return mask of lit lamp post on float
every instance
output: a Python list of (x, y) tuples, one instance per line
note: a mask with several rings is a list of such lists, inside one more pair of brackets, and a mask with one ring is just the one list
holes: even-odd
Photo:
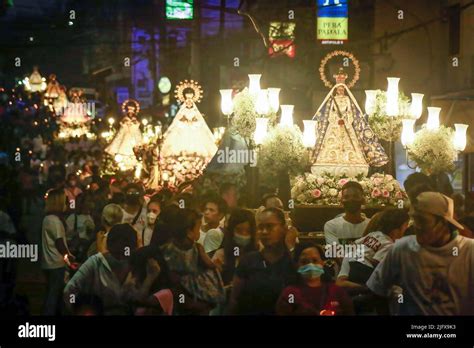
[[(388, 85), (386, 95), (386, 115), (389, 117), (390, 133), (393, 134), (394, 118), (399, 115), (399, 93), (398, 86), (400, 78), (395, 78), (387, 77)], [(394, 154), (395, 153), (393, 140), (390, 136), (388, 146), (389, 167), (388, 171), (392, 176), (396, 176), (396, 172)]]
[(455, 132), (453, 142), (455, 149), (460, 152), (464, 151), (467, 145), (467, 129), (469, 126), (465, 124), (454, 124), (455, 128)]
[[(248, 143), (248, 151), (254, 152), (254, 158), (256, 158), (258, 164), (258, 155), (260, 147), (262, 146), (268, 133), (269, 121), (268, 115), (270, 111), (276, 112), (278, 109), (272, 109), (269, 100), (269, 94), (267, 89), (260, 89), (260, 79), (261, 75), (252, 74), (248, 76), (250, 80), (249, 87), (249, 93), (256, 97), (255, 106), (255, 111), (257, 115), (255, 119), (256, 124), (252, 139)], [(250, 205), (257, 208), (260, 197), (259, 196), (260, 187), (259, 172), (258, 166), (251, 166), (246, 166), (247, 178), (247, 193)], [(277, 96), (277, 102), (274, 106), (280, 104)]]
[(290, 174), (295, 174), (295, 167), (300, 167), (301, 170), (310, 164), (312, 155), (316, 142), (316, 127), (317, 121), (313, 120), (303, 120), (303, 132), (294, 124), (293, 117), (294, 105), (281, 105), (281, 114), (279, 123), (272, 129), (259, 154), (261, 158), (260, 165), (270, 166), (278, 175), (279, 196), (285, 204), (285, 208), (292, 208), (286, 202), (290, 203), (291, 196)]
[[(402, 127), (401, 140), (402, 146), (406, 149), (412, 144), (415, 138), (415, 124), (417, 120), (421, 117), (423, 110), (423, 103), (422, 103), (424, 95), (419, 93), (412, 93), (412, 101), (410, 107), (410, 114), (411, 118), (407, 118), (402, 120)], [(428, 107), (429, 113), (431, 108)]]
[(414, 129), (416, 120), (412, 119), (406, 119), (402, 120), (402, 125), (401, 142), (404, 148), (407, 149), (413, 142), (415, 138), (415, 134)]
[(316, 143), (316, 131), (317, 121), (311, 120), (303, 120), (304, 129), (303, 134), (303, 143), (304, 145), (308, 150), (311, 155), (312, 150), (314, 147)]
[(221, 98), (221, 109), (222, 113), (226, 116), (227, 120), (227, 126), (229, 126), (230, 121), (230, 117), (233, 111), (233, 105), (232, 96), (233, 90), (231, 89), (222, 89), (220, 90)]
[[(452, 134), (452, 138), (446, 138), (445, 147), (449, 147), (449, 142), (452, 142), (452, 148), (454, 149), (455, 155), (451, 162), (454, 162), (461, 152), (465, 150), (467, 143), (467, 133), (468, 125), (464, 124), (454, 124), (454, 131), (444, 126), (440, 126), (440, 114), (441, 108), (437, 107), (428, 107), (428, 117), (425, 125), (423, 125), (419, 131), (415, 133), (415, 123), (421, 113), (422, 108), (417, 109), (416, 119), (407, 119), (403, 120), (403, 127), (401, 137), (401, 142), (407, 153), (407, 164), (409, 168), (414, 169), (417, 167), (409, 165), (410, 152), (415, 154), (417, 145), (416, 140), (420, 143), (424, 137), (428, 134), (439, 136), (441, 140), (443, 139), (442, 135), (446, 132), (451, 132), (447, 134)], [(434, 171), (431, 175), (441, 174), (442, 170), (438, 172)], [(428, 147), (435, 146), (439, 144), (427, 144)]]
[[(417, 119), (421, 117), (423, 106), (423, 99), (424, 95), (419, 93), (411, 93), (411, 103), (401, 99), (399, 88), (399, 84), (400, 78), (394, 77), (387, 77), (388, 86), (386, 91), (382, 92), (375, 90), (365, 90), (366, 96), (365, 111), (369, 119), (375, 115), (379, 116), (377, 123), (384, 123), (379, 129), (375, 131), (379, 138), (387, 143), (387, 154), (389, 158), (389, 162), (386, 168), (386, 173), (396, 176), (394, 143), (401, 136), (406, 140), (409, 135), (410, 124), (414, 125)], [(379, 99), (379, 92), (385, 95), (385, 101)], [(405, 124), (405, 135), (402, 130)]]
[[(254, 157), (258, 156), (258, 167), (246, 165), (248, 204), (252, 207), (257, 207), (259, 200), (259, 173), (265, 170), (272, 180), (277, 180), (278, 193), (287, 208), (291, 197), (290, 174), (294, 171), (294, 167), (306, 162), (306, 156), (310, 156), (316, 142), (316, 121), (310, 120), (303, 120), (304, 132), (294, 125), (293, 117), (294, 105), (280, 105), (279, 97), (280, 89), (276, 88), (260, 89), (260, 75), (252, 74), (249, 78), (249, 87), (235, 96), (232, 111), (233, 115), (232, 123), (236, 130), (246, 141), (248, 150), (253, 151)], [(224, 90), (221, 94), (222, 98), (221, 106), (224, 115), (229, 113), (231, 101), (230, 93)], [(249, 124), (255, 124), (255, 129), (249, 133)], [(278, 120), (277, 114), (281, 110)]]
[[(253, 157), (257, 157), (258, 148), (263, 142), (267, 134), (269, 122), (268, 114), (277, 112), (279, 108), (279, 98), (280, 88), (275, 88), (261, 89), (260, 84), (261, 74), (248, 74), (249, 80), (248, 93), (254, 106), (253, 112), (256, 124), (254, 133), (249, 136), (242, 136), (245, 140), (249, 152), (255, 152)], [(249, 206), (257, 206), (259, 199), (258, 194), (259, 190), (258, 173), (258, 167), (247, 164), (245, 167), (247, 179), (247, 194)], [(220, 89), (221, 99), (221, 108), (222, 114), (226, 116), (227, 120), (227, 125), (229, 128), (232, 117), (236, 111), (233, 98), (233, 89)]]
[[(467, 130), (470, 125), (462, 124), (454, 124), (455, 128), (452, 141), (455, 150), (459, 152), (464, 151), (467, 145)], [(417, 133), (414, 130), (415, 120), (411, 119), (404, 119), (403, 122), (403, 126), (401, 140), (403, 146), (407, 149), (412, 145)], [(427, 121), (425, 125), (426, 129), (435, 132), (439, 130), (440, 126), (440, 121), (439, 119), (441, 108), (437, 107), (428, 107), (428, 117)]]
[[(278, 194), (284, 205), (286, 211), (288, 207), (287, 204), (291, 198), (291, 187), (289, 175), (287, 170), (285, 171), (281, 171), (278, 176)], [(288, 128), (293, 127), (293, 117), (294, 105), (280, 105), (281, 111), (280, 121), (277, 127), (283, 128), (287, 127)]]
[(254, 142), (257, 146), (257, 147), (264, 143), (263, 142), (267, 134), (268, 130), (268, 123), (269, 119), (264, 117), (260, 117), (256, 118), (256, 128), (254, 134)]

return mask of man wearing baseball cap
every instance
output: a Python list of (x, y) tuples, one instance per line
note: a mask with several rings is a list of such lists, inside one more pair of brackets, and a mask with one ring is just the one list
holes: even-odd
[(409, 213), (414, 221), (415, 235), (407, 236), (397, 241), (385, 258), (377, 267), (367, 282), (367, 286), (377, 295), (383, 297), (388, 297), (392, 286), (397, 285), (403, 289), (403, 294), (398, 296), (400, 315), (474, 315), (474, 240), (459, 235), (458, 230), (464, 227), (453, 218), (454, 207), (452, 199), (440, 193), (434, 192), (423, 192), (416, 197)]

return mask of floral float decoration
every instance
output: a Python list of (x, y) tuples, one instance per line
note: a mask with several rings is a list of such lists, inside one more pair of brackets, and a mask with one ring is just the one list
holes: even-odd
[(387, 141), (395, 141), (400, 138), (402, 130), (402, 120), (411, 117), (409, 114), (410, 106), (410, 99), (402, 93), (399, 93), (399, 115), (391, 117), (387, 116), (386, 109), (386, 105), (387, 101), (386, 92), (381, 90), (376, 90), (376, 100), (373, 113), (368, 115), (368, 121), (371, 128), (380, 139)]
[[(256, 100), (256, 96), (251, 95), (248, 88), (246, 87), (236, 95), (233, 100), (233, 116), (231, 120), (231, 131), (243, 137), (246, 141), (248, 146), (251, 141), (256, 128), (256, 118), (259, 116), (255, 109)], [(271, 110), (266, 116), (269, 120), (269, 128), (273, 127), (277, 121), (277, 113)]]
[(279, 125), (270, 130), (260, 149), (257, 160), (261, 170), (261, 180), (271, 187), (277, 182), (279, 173), (287, 173), (291, 175), (295, 175), (303, 172), (309, 167), (310, 163), (308, 154), (303, 142), (303, 136), (298, 126), (294, 125), (287, 127)]
[(314, 205), (321, 206), (340, 206), (341, 191), (344, 184), (350, 181), (355, 181), (360, 183), (363, 188), (366, 202), (365, 205), (369, 207), (382, 206), (397, 206), (407, 199), (407, 195), (401, 188), (399, 182), (393, 176), (377, 173), (368, 178), (361, 175), (357, 177), (335, 176), (326, 173), (321, 176), (317, 176), (310, 173), (305, 174), (294, 178), (291, 193), (296, 204)]
[(168, 187), (173, 187), (185, 182), (189, 182), (194, 180), (198, 177), (201, 176), (207, 164), (207, 158), (201, 156), (185, 153), (167, 158), (166, 162), (162, 159), (161, 164), (162, 175)]
[(425, 127), (416, 132), (413, 143), (408, 148), (408, 155), (411, 160), (415, 162), (422, 172), (428, 175), (434, 174), (438, 174), (442, 172), (452, 172), (455, 168), (455, 163), (458, 153), (454, 146), (453, 141), (454, 131), (450, 128), (442, 126), (435, 130), (431, 130)]

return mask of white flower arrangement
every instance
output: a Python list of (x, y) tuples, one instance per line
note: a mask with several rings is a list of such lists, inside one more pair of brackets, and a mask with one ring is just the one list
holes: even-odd
[[(231, 130), (240, 135), (247, 141), (247, 145), (252, 140), (256, 127), (256, 118), (259, 116), (255, 110), (256, 99), (249, 92), (248, 88), (245, 88), (235, 96), (233, 100), (234, 107), (233, 110), (233, 115), (231, 119)], [(277, 117), (276, 113), (271, 113), (265, 116), (269, 118), (269, 128), (275, 125)]]
[(455, 149), (452, 141), (454, 133), (452, 129), (442, 126), (441, 126), (436, 130), (429, 130), (425, 126), (415, 134), (415, 139), (408, 149), (409, 158), (415, 162), (422, 172), (429, 175), (433, 174), (437, 174), (441, 172), (449, 172), (454, 170), (455, 166), (454, 162), (457, 157), (457, 152)]
[(399, 94), (399, 115), (394, 117), (390, 117), (386, 115), (386, 92), (381, 90), (377, 90), (375, 108), (373, 114), (369, 115), (368, 120), (370, 127), (379, 138), (386, 141), (394, 141), (400, 138), (402, 127), (402, 120), (410, 117), (409, 113), (410, 103), (409, 98), (402, 93)]
[(360, 183), (363, 188), (366, 202), (366, 206), (397, 206), (399, 202), (407, 199), (406, 193), (401, 188), (398, 182), (393, 176), (376, 173), (370, 177), (366, 177), (360, 176), (356, 177), (336, 176), (326, 173), (322, 177), (317, 177), (310, 173), (306, 173), (293, 179), (293, 184), (291, 192), (292, 198), (299, 204), (330, 206), (340, 206), (341, 192), (343, 185), (349, 181), (355, 181)]
[(189, 182), (201, 176), (209, 160), (209, 159), (199, 155), (182, 153), (179, 155), (171, 156), (161, 160), (161, 167), (162, 171), (168, 173), (169, 182), (168, 185), (176, 187), (185, 182)]
[(261, 170), (261, 177), (271, 183), (275, 184), (276, 177), (282, 172), (287, 172), (288, 174), (295, 175), (304, 171), (309, 164), (309, 155), (302, 141), (302, 134), (299, 128), (295, 124), (291, 127), (277, 125), (277, 126), (270, 130), (261, 147), (258, 156), (258, 165)]
[(82, 124), (74, 123), (60, 123), (59, 132), (58, 136), (56, 140), (59, 141), (68, 141), (72, 138), (79, 138), (86, 135), (88, 139), (95, 139), (96, 135), (89, 130), (90, 126), (86, 123), (80, 123)]
[(256, 127), (256, 122), (255, 120), (258, 115), (255, 111), (255, 100), (250, 94), (247, 88), (243, 90), (235, 96), (233, 101), (234, 105), (234, 109), (233, 116), (231, 120), (231, 124), (232, 130), (239, 134), (246, 140), (251, 139)]

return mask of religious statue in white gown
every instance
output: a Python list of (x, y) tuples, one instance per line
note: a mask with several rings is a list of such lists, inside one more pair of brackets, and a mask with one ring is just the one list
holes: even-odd
[(122, 110), (126, 113), (120, 123), (120, 128), (113, 140), (105, 150), (105, 152), (112, 156), (117, 163), (120, 169), (124, 171), (134, 169), (139, 162), (138, 161), (135, 155), (134, 148), (141, 145), (143, 141), (142, 133), (140, 129), (140, 122), (136, 119), (139, 109), (138, 101), (128, 100), (122, 104)]
[(62, 111), (61, 122), (69, 124), (81, 124), (85, 123), (91, 119), (87, 115), (87, 109), (85, 101), (82, 97), (82, 91), (77, 89), (72, 89), (69, 91), (70, 97), (70, 101), (67, 105)]
[[(71, 99), (70, 102), (67, 102), (67, 97), (63, 96), (65, 93), (61, 87), (59, 96), (53, 103), (56, 114), (62, 116), (59, 118), (60, 128), (59, 137), (63, 139), (78, 138), (85, 135), (89, 137), (93, 134), (90, 131), (90, 122), (91, 118), (87, 116), (87, 109), (84, 98), (82, 96), (82, 91), (78, 89), (72, 89), (68, 92)], [(65, 98), (66, 103), (64, 104), (63, 98)]]
[(217, 150), (214, 137), (197, 107), (196, 104), (201, 98), (202, 92), (199, 85), (195, 82), (184, 81), (178, 86), (176, 91), (177, 97), (182, 103), (180, 108), (173, 121), (163, 136), (163, 144), (161, 148), (160, 155), (163, 162), (163, 171), (168, 172), (168, 176), (174, 185), (178, 185), (183, 182), (192, 180), (201, 175), (206, 166), (215, 154)]
[(341, 69), (336, 76), (336, 84), (331, 90), (321, 105), (313, 118), (317, 122), (317, 141), (314, 153), (312, 170), (313, 174), (320, 175), (324, 173), (335, 175), (357, 176), (359, 174), (368, 175), (369, 166), (380, 167), (388, 162), (388, 158), (374, 133), (370, 128), (367, 121), (356, 100), (345, 83), (347, 76)]
[(56, 74), (50, 74), (49, 79), (45, 93), (45, 98), (54, 99), (58, 98), (60, 93), (60, 85), (56, 78)]
[(62, 113), (65, 108), (66, 108), (68, 104), (68, 100), (66, 90), (64, 86), (60, 86), (59, 91), (58, 97), (56, 99), (55, 98), (53, 103), (54, 111), (58, 114)]
[(65, 87), (60, 85), (57, 79), (55, 74), (51, 74), (44, 94), (44, 104), (49, 106), (50, 110), (60, 114), (62, 109), (66, 108), (68, 100), (67, 98), (66, 91)]
[(162, 149), (162, 157), (178, 156), (182, 154), (193, 154), (207, 158), (212, 158), (217, 150), (213, 135), (199, 111), (194, 102), (191, 104), (184, 103), (181, 107), (172, 123), (167, 130), (164, 136), (165, 137)]
[(32, 93), (45, 91), (45, 90), (47, 86), (45, 80), (41, 75), (38, 70), (38, 67), (34, 66), (32, 74), (29, 76), (30, 77), (25, 79), (25, 89), (30, 92)]

